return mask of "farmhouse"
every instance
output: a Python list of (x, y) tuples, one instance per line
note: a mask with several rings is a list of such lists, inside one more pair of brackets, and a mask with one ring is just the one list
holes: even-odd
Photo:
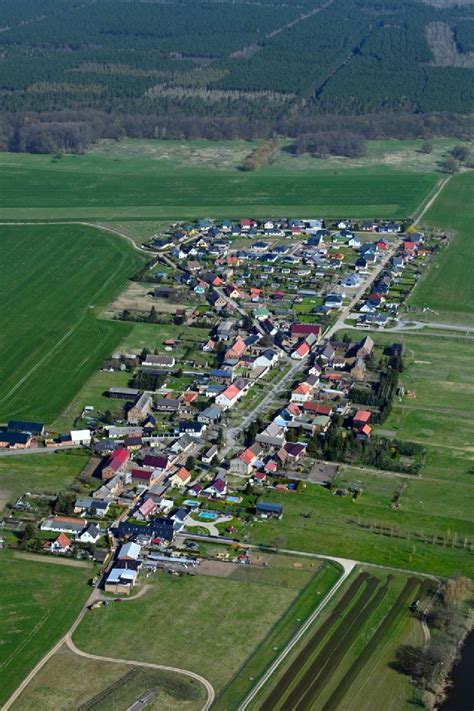
[(151, 411), (153, 402), (151, 397), (148, 392), (144, 392), (140, 395), (139, 395), (127, 413), (127, 421), (131, 424), (138, 424), (144, 421), (150, 412)]
[(101, 473), (102, 480), (106, 481), (116, 476), (124, 471), (130, 456), (129, 452), (125, 449), (121, 448), (114, 451), (108, 460)]

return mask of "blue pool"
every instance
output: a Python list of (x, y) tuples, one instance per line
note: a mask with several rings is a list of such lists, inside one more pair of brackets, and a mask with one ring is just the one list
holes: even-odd
[(219, 516), (219, 514), (213, 512), (207, 511), (203, 511), (199, 513), (199, 517), (204, 519), (213, 520), (217, 519)]

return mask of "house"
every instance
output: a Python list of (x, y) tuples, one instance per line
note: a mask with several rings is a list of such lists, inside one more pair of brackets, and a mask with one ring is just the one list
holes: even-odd
[(238, 456), (233, 458), (230, 463), (230, 471), (242, 475), (248, 475), (251, 473), (253, 466), (257, 459), (257, 448), (253, 446), (241, 452)]
[[(216, 332), (216, 336), (218, 341), (228, 341), (234, 336), (236, 331), (235, 324), (236, 324), (235, 319), (224, 319), (218, 324)], [(223, 304), (225, 306), (225, 299)]]
[(158, 507), (157, 503), (151, 498), (148, 498), (144, 500), (136, 511), (134, 517), (140, 520), (146, 520), (157, 511)]
[(154, 485), (159, 480), (161, 471), (157, 470), (144, 469), (136, 468), (131, 469), (131, 481), (133, 485), (140, 485), (150, 487)]
[(77, 538), (82, 543), (88, 543), (95, 544), (102, 535), (103, 532), (94, 524), (90, 523), (81, 531)]
[(330, 417), (332, 414), (333, 410), (331, 406), (318, 403), (318, 402), (311, 401), (303, 403), (303, 411), (311, 413), (317, 416), (320, 415)]
[(285, 436), (284, 429), (276, 424), (277, 423), (272, 422), (260, 433), (256, 437), (256, 442), (264, 446), (271, 447), (280, 447), (284, 445), (285, 441)]
[(282, 505), (268, 502), (257, 502), (256, 507), (256, 515), (261, 518), (267, 519), (268, 518), (272, 518), (281, 519), (283, 514), (283, 509)]
[(217, 456), (218, 452), (218, 446), (214, 445), (204, 453), (202, 457), (202, 462), (207, 465), (211, 464), (214, 458)]
[(183, 421), (185, 420), (179, 422), (178, 427), (176, 431), (177, 434), (187, 434), (193, 438), (199, 438), (203, 436), (205, 431), (207, 428), (207, 424), (199, 421)]
[(222, 498), (226, 495), (227, 491), (227, 486), (226, 482), (222, 477), (218, 477), (207, 487), (204, 489), (203, 494), (217, 498)]
[(55, 540), (47, 543), (47, 550), (52, 553), (61, 554), (65, 554), (69, 552), (71, 548), (71, 541), (64, 533), (60, 533)]
[(291, 395), (291, 402), (304, 403), (310, 398), (312, 390), (311, 386), (306, 382), (302, 382), (294, 389)]
[(203, 423), (207, 425), (214, 425), (219, 422), (222, 416), (222, 409), (217, 405), (211, 405), (198, 414), (197, 419), (198, 423)]
[(366, 336), (357, 346), (356, 355), (357, 358), (365, 358), (369, 357), (372, 353), (374, 346), (374, 341), (370, 336)]
[(169, 479), (171, 485), (180, 488), (186, 486), (191, 479), (191, 475), (189, 471), (184, 467), (180, 467), (177, 472), (172, 475)]
[(77, 498), (74, 505), (74, 513), (86, 516), (90, 515), (91, 516), (102, 517), (107, 513), (110, 506), (110, 501), (95, 499), (91, 497)]
[(165, 368), (173, 368), (176, 362), (175, 357), (171, 356), (147, 354), (146, 359), (141, 364), (146, 367)]
[(189, 496), (198, 497), (200, 496), (203, 490), (203, 488), (198, 482), (191, 487), (186, 491)]
[(155, 402), (155, 410), (159, 412), (178, 413), (180, 408), (181, 404), (180, 400), (172, 398), (165, 397), (163, 398), (157, 398)]
[(240, 398), (244, 393), (244, 391), (234, 384), (231, 384), (220, 394), (215, 398), (215, 403), (224, 410), (230, 409)]
[(153, 518), (145, 525), (142, 523), (126, 521), (121, 521), (113, 530), (114, 535), (118, 538), (128, 538), (132, 536), (147, 536), (155, 540), (166, 541), (172, 541), (174, 537), (173, 523), (169, 519)]
[(354, 429), (360, 429), (367, 425), (371, 418), (371, 412), (363, 410), (358, 410), (353, 417), (352, 422)]
[(307, 336), (311, 334), (318, 338), (321, 332), (321, 327), (319, 324), (315, 324), (301, 323), (296, 322), (291, 324), (290, 331), (291, 338), (296, 341)]
[(279, 353), (272, 349), (266, 349), (255, 359), (253, 363), (253, 367), (260, 367), (267, 368), (271, 367), (277, 363), (279, 359)]
[(130, 408), (127, 413), (127, 421), (131, 424), (139, 424), (146, 419), (152, 408), (153, 402), (152, 398), (149, 393), (145, 392), (139, 395)]
[(104, 482), (111, 479), (117, 475), (123, 473), (125, 469), (130, 456), (129, 452), (125, 448), (121, 448), (114, 451), (109, 458), (106, 464), (101, 471), (101, 477)]
[(16, 432), (0, 431), (0, 447), (5, 448), (7, 447), (11, 449), (24, 449), (29, 447), (32, 442), (32, 438), (30, 433), (24, 432)]
[(284, 446), (284, 448), (287, 453), (289, 458), (296, 462), (306, 453), (307, 445), (304, 443), (299, 442), (295, 443), (287, 442)]
[(215, 348), (216, 344), (214, 340), (211, 339), (204, 345), (202, 350), (205, 352), (213, 352)]
[(225, 354), (225, 360), (240, 359), (243, 354), (245, 353), (246, 349), (246, 345), (244, 340), (239, 336), (235, 341), (231, 347)]
[(306, 341), (303, 341), (291, 354), (291, 358), (295, 360), (301, 360), (305, 358), (310, 352), (310, 347)]

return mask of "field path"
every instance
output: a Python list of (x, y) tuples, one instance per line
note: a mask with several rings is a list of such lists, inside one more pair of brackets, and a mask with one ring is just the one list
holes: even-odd
[(296, 633), (281, 653), (268, 669), (255, 686), (240, 705), (237, 711), (244, 711), (254, 699), (264, 685), (293, 649), (333, 597), (349, 576), (357, 565), (356, 561), (331, 557), (327, 558), (338, 563), (343, 567), (343, 574), (329, 592), (319, 604)]
[(78, 649), (72, 640), (72, 636), (76, 630), (88, 610), (88, 605), (97, 600), (97, 591), (94, 590), (88, 599), (80, 613), (68, 631), (37, 664), (2, 707), (2, 711), (8, 711), (28, 685), (37, 674), (61, 647), (64, 643), (73, 652), (78, 655), (89, 659), (149, 668), (181, 674), (193, 678), (202, 684), (206, 690), (207, 694), (207, 699), (203, 707), (203, 711), (207, 711), (213, 702), (215, 697), (215, 692), (211, 683), (202, 676), (189, 670), (157, 664), (131, 660), (127, 660), (101, 656), (90, 654)]
[(428, 211), (439, 196), (442, 191), (449, 181), (453, 175), (448, 175), (448, 176), (439, 181), (439, 183), (435, 186), (434, 191), (428, 198), (426, 202), (419, 207), (419, 212), (413, 216), (414, 221), (413, 221), (412, 225), (415, 226), (420, 223), (423, 218)]

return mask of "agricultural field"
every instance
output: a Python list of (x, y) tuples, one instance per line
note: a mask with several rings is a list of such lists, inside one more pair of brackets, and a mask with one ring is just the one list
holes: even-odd
[(129, 324), (99, 321), (96, 314), (126, 283), (127, 277), (142, 264), (142, 257), (123, 240), (82, 225), (0, 226), (0, 237), (3, 258), (0, 268), (0, 297), (5, 307), (1, 318), (0, 361), (0, 419), (27, 418), (51, 422), (79, 390), (105, 357), (109, 355), (130, 330)]
[[(66, 646), (62, 646), (45, 665), (12, 706), (13, 711), (28, 711), (33, 707), (40, 708), (44, 711), (54, 711), (60, 707), (64, 711), (74, 711), (80, 707), (89, 711), (125, 711), (139, 698), (150, 689), (160, 690), (147, 706), (150, 711), (171, 711), (178, 706), (185, 711), (199, 711), (202, 707), (205, 694), (201, 684), (182, 675), (119, 664), (87, 659), (73, 653)], [(61, 669), (61, 675), (57, 674), (57, 669)], [(83, 683), (86, 677), (88, 686)]]
[[(397, 711), (408, 703), (414, 692), (407, 680), (388, 666), (398, 645), (408, 639), (422, 642), (421, 624), (409, 614), (409, 605), (428, 586), (415, 577), (395, 576), (385, 573), (359, 570), (345, 586), (335, 602), (330, 604), (316, 627), (311, 628), (283, 666), (263, 688), (256, 700), (250, 707), (270, 711), (290, 708), (299, 710), (313, 708), (328, 710), (349, 708), (359, 710), (370, 708), (381, 708)], [(373, 684), (376, 667), (378, 672), (377, 683)]]
[[(40, 155), (0, 154), (0, 191), (2, 195), (1, 219), (35, 220), (88, 219), (123, 225), (124, 220), (173, 221), (205, 216), (239, 218), (246, 214), (258, 217), (281, 214), (302, 217), (350, 215), (354, 218), (374, 217), (401, 218), (411, 214), (429, 195), (439, 178), (436, 168), (421, 166), (419, 171), (405, 172), (402, 166), (379, 165), (339, 168), (332, 166), (307, 170), (298, 167), (299, 158), (268, 166), (254, 173), (243, 172), (236, 167), (211, 167), (205, 164), (175, 163), (162, 156), (152, 161), (145, 151), (138, 158), (128, 153), (129, 142), (124, 142), (122, 157), (99, 150), (83, 155), (65, 155), (60, 159)], [(167, 148), (173, 149), (173, 143), (161, 142)], [(194, 150), (191, 141), (188, 150)], [(316, 167), (319, 161), (311, 159)]]
[[(195, 671), (209, 679), (218, 694), (222, 692), (230, 698), (237, 698), (248, 689), (248, 676), (239, 674), (243, 665), (250, 664), (249, 668), (258, 673), (268, 664), (268, 654), (260, 654), (261, 648), (276, 655), (275, 644), (281, 648), (299, 624), (295, 617), (308, 615), (313, 607), (315, 594), (319, 597), (328, 591), (338, 577), (333, 568), (310, 561), (280, 556), (257, 576), (249, 576), (237, 566), (229, 578), (202, 576), (175, 578), (160, 572), (143, 598), (97, 611), (83, 619), (74, 636), (74, 642), (82, 650), (92, 653), (173, 665)], [(215, 636), (217, 613), (219, 621), (219, 635)], [(120, 632), (125, 626), (128, 632), (125, 638)], [(311, 595), (304, 593), (309, 584)], [(147, 625), (143, 627), (143, 619), (147, 619)], [(268, 641), (274, 639), (271, 649)], [(234, 683), (225, 688), (232, 679)]]
[(426, 273), (414, 291), (408, 305), (421, 309), (428, 307), (435, 313), (425, 312), (422, 319), (451, 322), (451, 314), (457, 316), (460, 323), (474, 323), (474, 281), (472, 277), (474, 266), (474, 249), (472, 243), (472, 227), (474, 216), (474, 171), (453, 176), (424, 218), (424, 223), (448, 232), (452, 237), (451, 243), (439, 256), (433, 267)]
[(2, 677), (2, 684), (0, 690), (0, 704), (5, 701), (34, 666), (68, 629), (76, 617), (90, 592), (87, 582), (91, 575), (91, 569), (87, 569), (58, 564), (53, 565), (16, 558), (12, 551), (0, 550), (0, 637), (2, 641), (0, 648), (0, 673)]
[(73, 451), (23, 456), (10, 457), (0, 457), (0, 511), (2, 511), (7, 503), (15, 501), (24, 492), (53, 494), (66, 489), (80, 473), (88, 459), (87, 455), (80, 451)]

